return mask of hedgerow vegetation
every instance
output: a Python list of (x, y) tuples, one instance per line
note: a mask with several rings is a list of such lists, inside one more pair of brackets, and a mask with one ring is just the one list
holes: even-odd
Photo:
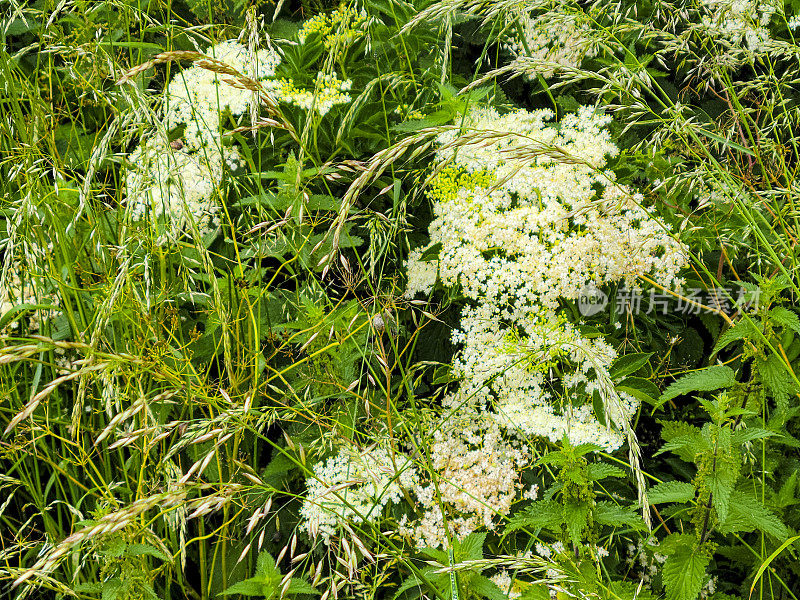
[(237, 598), (619, 600), (797, 600), (800, 593), (800, 371), (799, 260), (800, 3), (796, 0), (356, 0), (11, 0), (1, 5), (0, 109), (0, 596), (9, 598), (107, 600)]

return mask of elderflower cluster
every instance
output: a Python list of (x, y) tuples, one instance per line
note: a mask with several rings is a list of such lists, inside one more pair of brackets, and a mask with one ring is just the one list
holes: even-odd
[[(507, 515), (521, 485), (518, 471), (529, 462), (529, 455), (526, 449), (516, 441), (505, 440), (499, 427), (474, 413), (462, 413), (456, 417), (443, 420), (433, 435), (434, 441), (430, 449), (431, 466), (437, 472), (437, 483), (420, 481), (412, 489), (423, 510), (421, 518), (409, 526), (401, 527), (401, 533), (416, 541), (418, 548), (448, 546), (448, 534), (461, 540), (481, 526), (493, 531), (498, 515)], [(446, 508), (447, 519), (442, 512), (442, 505)], [(444, 528), (446, 520), (449, 531)]]
[(769, 49), (771, 38), (768, 26), (773, 15), (782, 7), (782, 3), (778, 4), (775, 0), (703, 0), (701, 5), (704, 15), (702, 19), (702, 28), (707, 34), (724, 39), (735, 44), (740, 44), (744, 42), (749, 50), (756, 53), (763, 52)]
[(566, 13), (562, 10), (555, 10), (536, 15), (525, 9), (511, 10), (506, 18), (507, 36), (503, 45), (513, 56), (529, 60), (533, 63), (536, 74), (549, 79), (561, 69), (577, 69), (585, 58), (596, 56), (598, 43), (592, 38), (590, 27), (576, 16)]
[(374, 522), (379, 518), (385, 505), (399, 503), (403, 496), (402, 490), (414, 487), (418, 480), (416, 472), (409, 458), (381, 447), (364, 450), (343, 447), (337, 454), (314, 466), (314, 476), (306, 479), (307, 493), (300, 510), (302, 519), (301, 528), (314, 538), (320, 534), (327, 543), (343, 523)]
[[(481, 411), (518, 436), (541, 436), (556, 442), (567, 436), (573, 444), (594, 443), (612, 452), (624, 442), (622, 431), (639, 404), (632, 396), (615, 392), (606, 374), (617, 353), (601, 338), (589, 339), (557, 312), (560, 299), (578, 299), (584, 289), (622, 281), (633, 287), (638, 276), (647, 274), (664, 287), (679, 287), (678, 270), (685, 264), (684, 248), (669, 235), (668, 227), (641, 207), (642, 197), (615, 183), (613, 173), (604, 169), (608, 157), (619, 153), (605, 127), (610, 120), (585, 106), (575, 114), (566, 116), (557, 127), (550, 124), (553, 112), (520, 110), (503, 115), (491, 108), (475, 108), (467, 116), (463, 132), (449, 131), (439, 136), (438, 160), (448, 164), (435, 179), (431, 193), (435, 218), (429, 229), (432, 245), (439, 244), (439, 275), (444, 285), (458, 288), (473, 303), (463, 308), (461, 325), (452, 338), (463, 349), (453, 368), (463, 381), (453, 403)], [(408, 293), (429, 290), (429, 282), (418, 267), (409, 271)], [(599, 421), (588, 400), (598, 391), (605, 408), (605, 424)], [(562, 373), (559, 383), (550, 376), (554, 365)]]
[(148, 169), (130, 169), (126, 176), (126, 187), (131, 208), (131, 216), (135, 221), (148, 217), (154, 221), (165, 220), (168, 230), (173, 232), (196, 227), (203, 236), (216, 227), (218, 207), (213, 199), (222, 181), (225, 168), (235, 169), (239, 165), (240, 157), (234, 148), (222, 148), (217, 152), (190, 152), (174, 148), (162, 137), (157, 135), (143, 140), (128, 159), (135, 165), (147, 165)]
[(408, 285), (404, 295), (406, 297), (411, 298), (418, 293), (422, 293), (427, 295), (431, 293), (437, 280), (438, 272), (438, 265), (436, 261), (429, 261), (421, 260), (423, 253), (423, 249), (419, 248), (411, 251), (405, 265), (408, 278)]
[[(154, 135), (145, 136), (129, 158), (131, 166), (126, 175), (127, 200), (134, 220), (149, 218), (155, 223), (161, 222), (168, 230), (159, 238), (160, 243), (195, 225), (203, 236), (216, 229), (218, 206), (216, 200), (226, 169), (234, 170), (243, 164), (240, 153), (223, 140), (222, 127), (226, 119), (247, 114), (258, 107), (260, 93), (270, 96), (276, 101), (294, 105), (323, 116), (335, 105), (349, 102), (350, 80), (339, 80), (335, 74), (318, 73), (314, 90), (299, 89), (291, 79), (275, 77), (282, 58), (276, 51), (263, 49), (252, 51), (236, 41), (228, 40), (212, 46), (205, 53), (207, 58), (178, 73), (167, 86), (162, 111), (163, 130)], [(180, 139), (169, 141), (166, 134), (178, 131)]]

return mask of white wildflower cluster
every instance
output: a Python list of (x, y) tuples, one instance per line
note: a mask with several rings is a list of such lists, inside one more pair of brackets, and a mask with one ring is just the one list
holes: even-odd
[(744, 43), (749, 50), (756, 53), (763, 52), (769, 49), (771, 38), (768, 26), (773, 15), (782, 8), (782, 4), (772, 0), (703, 0), (701, 7), (704, 14), (702, 21), (702, 28), (707, 34), (724, 39), (734, 44), (740, 44)]
[[(401, 529), (401, 533), (414, 540), (419, 548), (448, 546), (448, 535), (461, 539), (480, 528), (494, 530), (498, 515), (507, 515), (522, 485), (519, 481), (519, 470), (529, 462), (529, 454), (517, 441), (504, 439), (500, 428), (479, 415), (463, 413), (454, 418), (444, 419), (434, 434), (434, 442), (430, 449), (431, 465), (437, 474), (437, 483), (418, 481), (412, 489), (423, 510), (422, 518)], [(447, 515), (442, 515), (442, 504), (446, 507)], [(449, 529), (445, 530), (445, 521)]]
[[(506, 40), (503, 45), (513, 56), (532, 60), (537, 74), (549, 79), (560, 70), (579, 68), (584, 58), (596, 56), (598, 43), (592, 38), (592, 31), (588, 24), (579, 20), (578, 16), (566, 13), (562, 8), (535, 15), (525, 9), (511, 10), (506, 18)], [(526, 77), (536, 77), (532, 73)]]
[(381, 447), (363, 450), (343, 446), (337, 454), (314, 466), (314, 476), (306, 479), (307, 492), (300, 510), (302, 521), (300, 528), (313, 537), (321, 534), (326, 543), (334, 535), (343, 523), (375, 522), (381, 515), (384, 507), (401, 501), (404, 489), (412, 489), (418, 482), (417, 474), (409, 458)]
[[(493, 108), (477, 108), (467, 115), (464, 135), (452, 130), (439, 136), (438, 160), (450, 162), (435, 179), (431, 193), (436, 217), (429, 227), (432, 244), (439, 244), (439, 276), (445, 285), (459, 288), (472, 303), (463, 309), (460, 330), (455, 332), (452, 340), (464, 348), (454, 367), (464, 383), (449, 403), (484, 412), (511, 431), (524, 436), (541, 436), (557, 442), (567, 435), (572, 443), (592, 442), (612, 452), (622, 444), (624, 436), (596, 420), (588, 400), (598, 390), (605, 404), (608, 419), (621, 430), (639, 404), (632, 396), (614, 393), (605, 376), (617, 353), (601, 338), (589, 339), (557, 312), (559, 299), (578, 299), (584, 290), (622, 281), (634, 287), (638, 276), (647, 274), (664, 287), (679, 287), (678, 270), (685, 264), (684, 248), (669, 235), (667, 226), (641, 207), (642, 198), (614, 182), (614, 173), (603, 169), (608, 157), (619, 153), (605, 127), (610, 119), (585, 107), (563, 119), (558, 127), (551, 125), (552, 111), (516, 111), (502, 116)], [(409, 292), (429, 289), (429, 280), (417, 267), (409, 273)], [(554, 395), (551, 368), (558, 364), (561, 374), (561, 393)]]
[(407, 273), (408, 283), (404, 296), (410, 298), (414, 297), (418, 292), (427, 295), (432, 292), (438, 276), (438, 261), (421, 260), (423, 255), (423, 249), (418, 248), (411, 251), (405, 264), (405, 268)]
[[(274, 77), (282, 59), (275, 50), (252, 50), (231, 39), (210, 47), (205, 53), (210, 61), (198, 61), (192, 66), (179, 72), (167, 86), (163, 106), (163, 128), (154, 135), (145, 136), (129, 158), (131, 166), (126, 176), (127, 199), (133, 220), (147, 219), (165, 221), (168, 235), (175, 236), (194, 223), (203, 236), (216, 228), (218, 207), (215, 199), (222, 183), (226, 167), (233, 170), (241, 166), (243, 161), (237, 150), (224, 142), (221, 128), (227, 118), (248, 114), (258, 106), (260, 93), (271, 96), (274, 101), (298, 106), (323, 116), (335, 105), (349, 102), (350, 80), (339, 80), (335, 74), (318, 73), (314, 90), (299, 89), (290, 79)], [(169, 141), (167, 134), (182, 129), (181, 139)]]
[(519, 581), (518, 581), (512, 577), (508, 570), (503, 569), (489, 578), (510, 600), (514, 600), (522, 597), (524, 590)]
[(661, 568), (666, 560), (667, 556), (656, 551), (659, 545), (658, 540), (652, 536), (645, 540), (638, 539), (636, 545), (628, 543), (626, 563), (631, 567), (638, 570), (637, 576), (645, 587), (649, 589), (653, 583), (654, 578), (660, 573)]
[(284, 78), (265, 82), (264, 86), (278, 101), (297, 106), (304, 110), (317, 112), (321, 117), (325, 115), (336, 105), (347, 103), (351, 101), (351, 96), (347, 93), (351, 88), (351, 80), (339, 80), (335, 72), (330, 74), (318, 73), (314, 89), (307, 90), (296, 87), (293, 81)]
[(212, 201), (222, 182), (225, 167), (236, 169), (240, 162), (239, 154), (232, 148), (194, 152), (173, 148), (161, 135), (157, 134), (142, 141), (129, 158), (132, 164), (146, 166), (129, 170), (126, 177), (126, 184), (132, 219), (139, 220), (148, 217), (154, 221), (160, 218), (165, 219), (168, 229), (173, 233), (196, 227), (203, 236), (216, 227), (218, 205)]

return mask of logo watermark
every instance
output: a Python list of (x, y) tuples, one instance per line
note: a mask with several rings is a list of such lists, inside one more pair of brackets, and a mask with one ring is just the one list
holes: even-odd
[(680, 292), (652, 289), (646, 292), (635, 288), (619, 287), (614, 298), (610, 298), (607, 294), (595, 287), (587, 286), (581, 293), (578, 299), (578, 310), (584, 316), (591, 316), (603, 311), (612, 301), (616, 313), (635, 314), (662, 314), (675, 313), (689, 315), (695, 315), (703, 313), (726, 313), (744, 308), (757, 309), (761, 290), (733, 286), (709, 288), (683, 288)]

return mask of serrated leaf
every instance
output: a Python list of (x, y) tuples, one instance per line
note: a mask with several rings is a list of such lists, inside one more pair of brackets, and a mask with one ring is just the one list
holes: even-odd
[(732, 386), (736, 383), (736, 374), (734, 370), (727, 366), (723, 365), (715, 365), (685, 375), (671, 384), (661, 396), (656, 407), (657, 408), (668, 401), (690, 392), (703, 391), (709, 391)]
[(712, 352), (712, 355), (716, 354), (735, 341), (747, 338), (757, 334), (757, 329), (753, 322), (749, 319), (742, 319), (723, 333), (719, 338)]
[(714, 472), (707, 475), (704, 480), (705, 484), (708, 488), (712, 495), (712, 502), (715, 509), (720, 520), (724, 521), (727, 517), (731, 495), (738, 475), (737, 471), (724, 465), (720, 468), (716, 468)]
[(781, 543), (788, 537), (788, 530), (779, 518), (748, 492), (744, 492), (740, 490), (734, 490), (730, 497), (730, 504), (727, 518), (719, 524), (719, 530), (724, 534), (743, 531), (747, 532), (759, 530), (771, 536)]
[(645, 528), (644, 522), (640, 514), (631, 507), (619, 506), (611, 502), (605, 501), (599, 501), (594, 508), (594, 517), (597, 522), (604, 525), (617, 526), (628, 526), (638, 528)]
[(482, 533), (473, 533), (467, 536), (466, 538), (456, 545), (454, 554), (457, 562), (462, 562), (472, 560), (479, 560), (483, 558), (483, 546), (487, 534), (484, 532)]
[(507, 524), (506, 531), (513, 531), (525, 528), (549, 528), (554, 530), (558, 530), (563, 520), (563, 514), (560, 505), (556, 502), (552, 500), (540, 500), (535, 502), (525, 509), (519, 512), (512, 517)]
[(683, 503), (691, 501), (695, 495), (695, 487), (691, 483), (678, 481), (670, 481), (660, 483), (652, 487), (648, 492), (648, 499), (650, 504), (673, 503)]
[(787, 370), (786, 366), (781, 358), (773, 354), (764, 360), (755, 361), (756, 368), (769, 393), (773, 396), (779, 405), (785, 404), (794, 388), (793, 381)]
[(311, 585), (311, 584), (304, 580), (299, 578), (291, 578), (289, 586), (287, 590), (287, 594), (305, 594), (318, 595), (322, 593)]
[(477, 575), (470, 580), (469, 585), (470, 591), (476, 594), (481, 598), (485, 598), (489, 600), (508, 600), (508, 595), (506, 595), (505, 590), (501, 590), (499, 586), (484, 576), (480, 575)]
[(763, 438), (779, 436), (779, 433), (762, 428), (756, 427), (740, 428), (732, 434), (731, 439), (732, 444), (737, 447), (747, 442)]
[(625, 471), (618, 467), (607, 463), (589, 463), (586, 468), (588, 478), (592, 481), (599, 481), (608, 477), (615, 477), (620, 478), (625, 476)]
[(269, 577), (277, 572), (275, 561), (269, 552), (263, 550), (259, 555), (257, 560), (256, 573), (264, 577)]
[(800, 317), (794, 312), (784, 307), (778, 306), (770, 310), (769, 314), (769, 318), (771, 321), (784, 327), (792, 330), (796, 333), (800, 333)]
[(118, 578), (114, 578), (103, 582), (101, 600), (116, 600), (124, 590), (124, 583)]
[(263, 578), (257, 577), (238, 582), (229, 587), (219, 594), (224, 595), (239, 594), (247, 596), (266, 596), (271, 592), (276, 591), (275, 586), (270, 586)]
[(589, 506), (583, 502), (568, 502), (564, 507), (564, 520), (566, 524), (568, 533), (571, 540), (574, 544), (580, 544), (583, 536), (583, 532), (588, 524)]
[(153, 557), (168, 563), (171, 559), (162, 551), (148, 544), (131, 544), (127, 549), (125, 553), (131, 556), (141, 556), (145, 555)]
[(693, 546), (681, 544), (667, 557), (662, 570), (662, 577), (665, 587), (667, 600), (695, 600), (699, 594), (704, 582), (707, 567), (710, 561), (710, 557), (704, 553), (694, 551)]

